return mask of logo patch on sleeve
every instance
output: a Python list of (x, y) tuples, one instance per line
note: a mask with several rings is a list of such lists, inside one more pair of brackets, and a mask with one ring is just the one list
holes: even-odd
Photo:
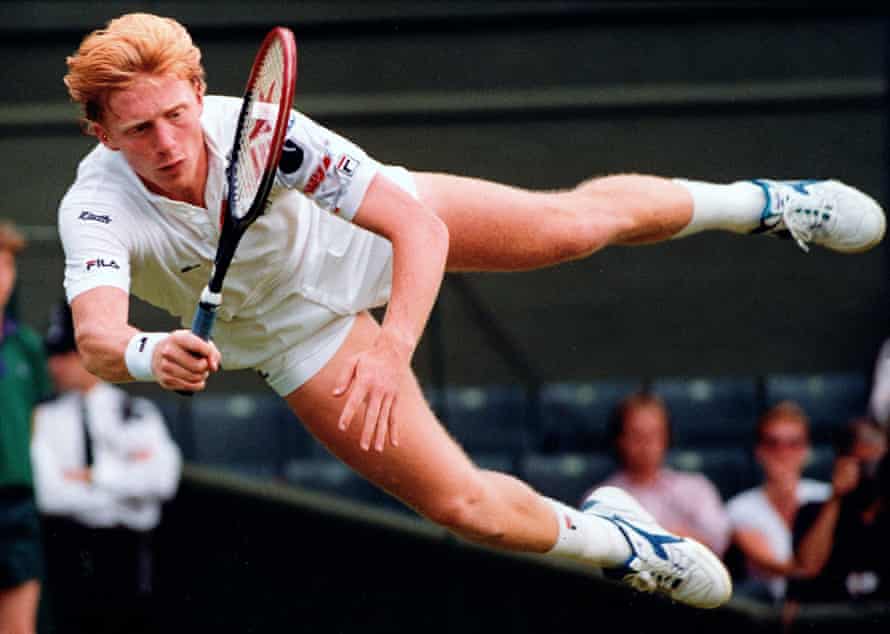
[(92, 221), (99, 222), (103, 224), (108, 224), (112, 221), (109, 215), (103, 214), (98, 214), (85, 210), (81, 212), (78, 218), (83, 221)]
[(336, 166), (337, 170), (347, 176), (353, 176), (360, 163), (358, 160), (348, 155), (344, 154), (340, 158)]

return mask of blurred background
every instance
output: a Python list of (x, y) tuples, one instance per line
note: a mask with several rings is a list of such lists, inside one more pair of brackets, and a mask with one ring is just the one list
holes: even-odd
[[(5, 186), (2, 216), (13, 219), (31, 241), (21, 258), (15, 308), (22, 320), (42, 330), (62, 290), (63, 256), (55, 224), (56, 206), (94, 140), (81, 134), (62, 82), (66, 59), (86, 33), (122, 13), (140, 10), (175, 17), (187, 26), (204, 55), (209, 93), (239, 95), (258, 44), (271, 25), (289, 26), (299, 42), (296, 108), (356, 142), (378, 159), (415, 169), (454, 172), (532, 188), (566, 188), (592, 175), (637, 172), (721, 182), (757, 178), (840, 178), (888, 205), (888, 19), (885, 8), (862, 3), (742, 2), (378, 2), (22, 2), (0, 4), (0, 38), (6, 89), (0, 96), (0, 150)], [(803, 405), (811, 419), (814, 447), (807, 474), (830, 479), (832, 429), (866, 410), (876, 355), (888, 332), (887, 245), (851, 258), (816, 248), (806, 255), (790, 242), (712, 233), (654, 247), (610, 249), (567, 267), (530, 273), (449, 275), (414, 364), (435, 410), (481, 464), (519, 474), (547, 494), (571, 502), (615, 467), (606, 438), (609, 414), (621, 396), (648, 386), (668, 400), (674, 427), (671, 465), (708, 474), (725, 499), (760, 481), (758, 467), (750, 454), (756, 417), (767, 405), (789, 397)], [(634, 631), (671, 617), (679, 625), (694, 616), (665, 602), (630, 596), (581, 571), (483, 552), (452, 541), (327, 457), (253, 372), (230, 372), (214, 377), (206, 394), (187, 401), (146, 384), (127, 388), (159, 403), (187, 462), (187, 476), (164, 521), (166, 604), (191, 631), (278, 631), (301, 620), (312, 631), (366, 631), (563, 631), (584, 622), (583, 612), (613, 610)], [(773, 607), (737, 603), (697, 622), (716, 627), (780, 629), (780, 615)], [(174, 320), (136, 300), (130, 321), (147, 330), (173, 329)], [(387, 565), (395, 579), (385, 583), (374, 573)]]

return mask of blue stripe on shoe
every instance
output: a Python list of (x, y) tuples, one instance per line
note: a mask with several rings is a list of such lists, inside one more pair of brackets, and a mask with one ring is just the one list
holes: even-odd
[(750, 233), (757, 234), (768, 231), (774, 228), (774, 225), (767, 225), (765, 219), (776, 214), (772, 213), (770, 206), (769, 184), (762, 180), (758, 179), (755, 179), (750, 182), (760, 187), (763, 190), (765, 201), (764, 207), (761, 212), (759, 226), (752, 230)]
[(600, 502), (594, 499), (589, 499), (584, 502), (580, 508), (583, 513), (592, 508)]
[[(764, 207), (761, 212), (759, 226), (749, 232), (752, 234), (759, 234), (775, 230), (774, 236), (787, 239), (791, 237), (790, 231), (784, 229), (775, 231), (776, 226), (780, 221), (780, 219), (772, 224), (767, 224), (766, 219), (772, 217), (779, 217), (779, 214), (772, 211), (770, 204), (771, 199), (769, 191), (772, 185), (765, 180), (761, 179), (753, 179), (749, 181), (758, 186), (763, 190), (765, 201)], [(800, 180), (776, 181), (788, 186), (802, 194), (807, 195), (811, 195), (806, 186), (825, 181), (822, 179), (802, 179)]]
[(805, 180), (791, 181), (783, 181), (783, 182), (802, 194), (809, 195), (810, 192), (805, 188), (809, 185), (820, 182), (822, 181), (819, 179), (803, 179)]
[(658, 535), (650, 533), (639, 528), (618, 516), (613, 516), (612, 521), (621, 527), (622, 524), (644, 538), (651, 544), (656, 555), (665, 561), (669, 559), (667, 551), (662, 547), (667, 544), (680, 543), (685, 539), (671, 535)]
[[(635, 526), (623, 518), (616, 514), (608, 515), (603, 515), (597, 513), (593, 514), (611, 522), (613, 522), (625, 538), (633, 555), (628, 559), (628, 563), (637, 555), (636, 550), (625, 528), (632, 530), (645, 539), (651, 544), (656, 555), (665, 561), (669, 559), (667, 551), (662, 547), (667, 544), (678, 543), (685, 541), (683, 538), (667, 534), (657, 535), (644, 530)], [(581, 508), (582, 512), (588, 510), (600, 503), (597, 500), (591, 499), (584, 502)]]

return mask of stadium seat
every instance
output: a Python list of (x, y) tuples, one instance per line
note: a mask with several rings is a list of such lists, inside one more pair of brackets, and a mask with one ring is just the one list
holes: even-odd
[(439, 390), (429, 388), (424, 391), (432, 408), (443, 421), (444, 425), (464, 449), (480, 461), (487, 457), (496, 463), (503, 456), (509, 457), (511, 470), (515, 469), (518, 458), (528, 447), (528, 408), (525, 390), (519, 386), (449, 386)]
[(805, 467), (802, 475), (804, 477), (827, 482), (831, 482), (835, 455), (834, 448), (830, 445), (822, 444), (818, 444), (811, 447)]
[(672, 430), (672, 446), (679, 448), (727, 447), (736, 445), (748, 447), (753, 443), (753, 431), (760, 408), (758, 384), (757, 379), (744, 377), (693, 378), (665, 377), (653, 381), (651, 390), (664, 400), (669, 410)]
[(834, 432), (843, 426), (852, 418), (866, 414), (870, 387), (869, 378), (865, 373), (850, 372), (846, 373), (802, 374), (776, 374), (765, 377), (765, 396), (767, 405), (773, 405), (781, 401), (788, 400), (794, 401), (805, 410), (811, 421), (811, 438), (814, 444), (830, 443)]
[(575, 453), (552, 454), (528, 453), (521, 462), (521, 474), (527, 483), (544, 495), (573, 506), (579, 505), (584, 494), (611, 475), (618, 466), (610, 454), (602, 453), (579, 454)]
[(285, 465), (290, 459), (312, 456), (316, 450), (315, 442), (303, 428), (281, 399), (273, 395), (240, 394), (236, 395), (201, 394), (194, 396), (190, 411), (194, 431), (195, 451), (194, 459), (199, 463), (230, 468), (244, 474), (267, 477), (281, 477)]
[(624, 397), (640, 389), (641, 383), (635, 380), (617, 380), (613, 381), (568, 382), (549, 383), (542, 387), (540, 399), (541, 412), (540, 425), (535, 431), (532, 445), (535, 451), (554, 454), (570, 452), (584, 453), (609, 450), (607, 434), (609, 422), (615, 407)]
[(749, 449), (741, 446), (722, 448), (676, 449), (669, 451), (667, 461), (670, 466), (681, 471), (700, 473), (708, 478), (717, 488), (724, 501), (744, 490), (760, 483), (760, 475), (755, 466)]

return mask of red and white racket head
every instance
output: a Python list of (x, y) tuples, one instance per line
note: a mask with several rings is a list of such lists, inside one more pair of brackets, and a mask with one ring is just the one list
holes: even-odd
[(236, 221), (259, 214), (267, 196), (281, 155), (294, 96), (297, 61), (296, 43), (293, 33), (284, 27), (276, 27), (269, 32), (261, 45), (254, 62), (244, 94), (244, 101), (238, 123), (229, 171), (229, 189), (228, 212)]

